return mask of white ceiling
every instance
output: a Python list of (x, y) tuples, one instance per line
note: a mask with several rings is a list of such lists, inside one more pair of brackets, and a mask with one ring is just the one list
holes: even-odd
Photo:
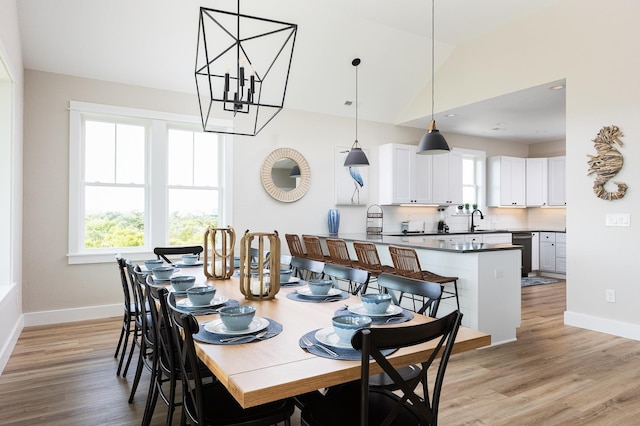
[[(355, 98), (355, 73), (350, 61), (357, 56), (363, 60), (358, 70), (359, 119), (396, 123), (398, 112), (403, 110), (430, 80), (431, 66), (431, 2), (427, 0), (241, 0), (241, 13), (299, 24), (285, 107), (340, 116), (355, 117), (354, 108), (345, 106), (345, 101)], [(194, 71), (199, 6), (236, 11), (237, 2), (230, 0), (56, 0), (19, 0), (18, 7), (25, 68), (195, 94)], [(436, 118), (440, 130), (530, 143), (564, 138), (564, 91), (550, 92), (545, 85), (457, 109), (455, 117), (447, 118), (441, 112)], [(435, 0), (435, 45), (436, 69), (455, 47), (544, 9), (560, 0)], [(425, 127), (431, 111), (425, 111), (425, 118), (408, 124), (417, 127)]]

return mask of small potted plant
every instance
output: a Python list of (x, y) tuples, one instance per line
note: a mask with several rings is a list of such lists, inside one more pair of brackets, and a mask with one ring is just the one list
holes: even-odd
[(474, 203), (473, 205), (472, 203), (472, 211), (475, 211), (478, 207), (478, 205)]
[(462, 205), (458, 205), (457, 208), (457, 214), (463, 214), (463, 210), (464, 206)]
[(470, 208), (469, 210), (470, 206), (469, 203), (465, 203), (464, 206), (465, 213), (470, 213)]

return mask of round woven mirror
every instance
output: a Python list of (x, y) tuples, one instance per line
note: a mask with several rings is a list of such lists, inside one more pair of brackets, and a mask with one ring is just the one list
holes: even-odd
[[(264, 161), (261, 170), (261, 181), (267, 193), (277, 200), (283, 202), (293, 202), (303, 197), (306, 193), (310, 185), (310, 169), (308, 164), (304, 157), (298, 152), (289, 148), (279, 148), (270, 153)], [(291, 172), (294, 166), (298, 166), (300, 172), (300, 176), (291, 176)]]

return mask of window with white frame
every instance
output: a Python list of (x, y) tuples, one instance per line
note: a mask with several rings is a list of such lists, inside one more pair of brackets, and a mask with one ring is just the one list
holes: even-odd
[(473, 150), (461, 149), (463, 156), (463, 202), (471, 205), (475, 204), (479, 208), (485, 204), (484, 193), (485, 184), (484, 181), (484, 171), (486, 156), (485, 152)]
[(157, 246), (202, 244), (204, 232), (208, 226), (216, 226), (225, 214), (230, 199), (225, 192), (224, 147), (223, 136), (215, 133), (203, 133), (197, 124), (200, 118), (141, 110), (72, 102), (70, 112), (71, 132), (70, 175), (69, 260), (71, 264), (112, 260), (115, 252), (146, 256)]

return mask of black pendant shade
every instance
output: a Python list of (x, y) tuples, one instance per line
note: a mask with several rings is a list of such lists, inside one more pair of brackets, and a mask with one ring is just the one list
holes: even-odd
[(344, 166), (368, 166), (369, 162), (363, 150), (360, 147), (354, 146), (358, 143), (356, 142), (348, 154), (345, 160)]
[(429, 131), (423, 135), (418, 146), (417, 152), (418, 154), (427, 155), (444, 154), (450, 152), (450, 149), (443, 135), (435, 127), (435, 121), (431, 120)]
[(299, 167), (298, 165), (294, 165), (291, 170), (289, 177), (299, 177), (301, 176), (301, 172)]

